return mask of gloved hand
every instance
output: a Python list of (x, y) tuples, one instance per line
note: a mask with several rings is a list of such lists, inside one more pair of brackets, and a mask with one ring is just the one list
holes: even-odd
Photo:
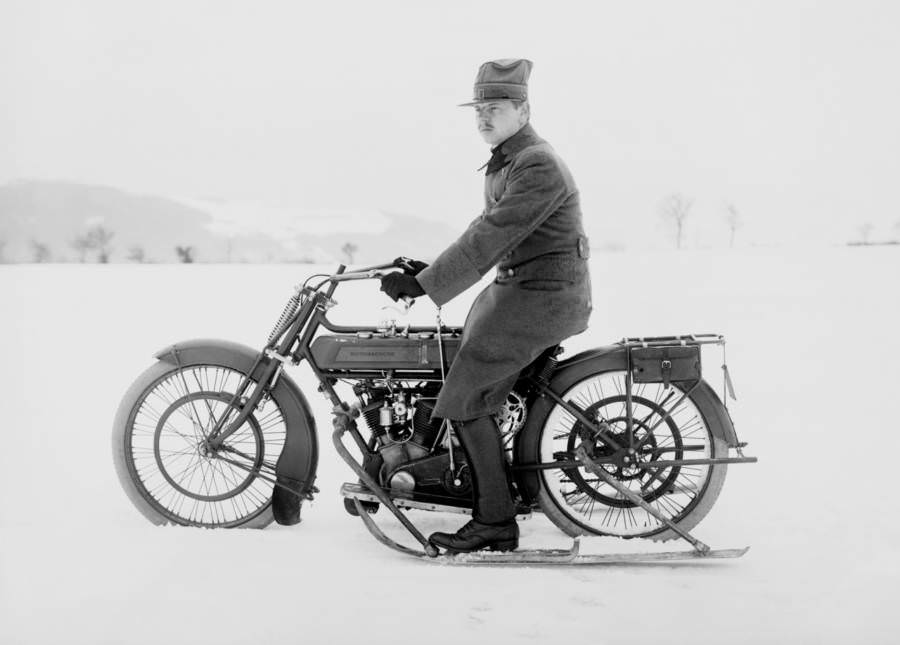
[(393, 272), (381, 277), (381, 285), (380, 290), (386, 293), (392, 300), (397, 301), (403, 295), (414, 298), (425, 294), (424, 290), (416, 279), (416, 278), (405, 273)]
[(402, 269), (407, 275), (416, 276), (424, 269), (429, 266), (427, 263), (413, 259), (402, 257), (395, 258), (394, 265)]

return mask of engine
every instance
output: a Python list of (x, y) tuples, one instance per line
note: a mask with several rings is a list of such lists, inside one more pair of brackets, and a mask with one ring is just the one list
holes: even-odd
[(383, 445), (409, 445), (429, 451), (440, 431), (440, 423), (432, 423), (430, 418), (436, 396), (432, 395), (424, 388), (408, 388), (386, 389), (367, 389), (368, 402), (362, 409), (362, 415), (373, 435), (378, 438)]
[[(471, 504), (471, 481), (465, 455), (452, 433), (444, 432), (442, 421), (432, 421), (431, 417), (441, 385), (443, 373), (452, 361), (460, 345), (460, 330), (452, 329), (436, 337), (434, 332), (420, 331), (398, 334), (392, 331), (318, 336), (310, 346), (316, 366), (332, 378), (352, 381), (361, 414), (370, 435), (369, 446), (375, 453), (364, 459), (363, 467), (380, 485), (397, 493), (414, 495), (418, 501), (464, 506)], [(513, 392), (496, 418), (507, 449), (511, 446), (513, 436), (523, 426), (526, 409), (522, 397)]]
[(442, 421), (432, 421), (431, 416), (439, 389), (437, 383), (420, 383), (410, 384), (386, 380), (379, 383), (361, 382), (354, 388), (361, 403), (361, 415), (371, 434), (372, 447), (377, 450), (376, 457), (363, 464), (367, 471), (383, 486), (398, 491), (436, 496), (469, 499), (470, 488), (465, 456), (455, 440), (451, 440), (453, 450), (452, 459), (446, 433), (442, 433)]
[[(435, 497), (435, 503), (467, 503), (471, 498), (471, 481), (465, 456), (455, 437), (448, 438), (442, 427), (442, 420), (432, 421), (431, 417), (439, 389), (439, 382), (412, 383), (384, 380), (359, 382), (354, 388), (361, 405), (361, 415), (371, 434), (371, 444), (377, 455), (363, 464), (366, 470), (384, 487), (401, 492)], [(524, 425), (525, 417), (524, 400), (513, 391), (496, 417), (505, 447), (510, 448), (513, 436)]]

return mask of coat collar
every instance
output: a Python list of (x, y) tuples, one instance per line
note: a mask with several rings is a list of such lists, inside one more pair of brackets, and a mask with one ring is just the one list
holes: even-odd
[(478, 170), (487, 169), (487, 174), (489, 175), (499, 170), (510, 163), (513, 156), (528, 146), (533, 145), (542, 141), (535, 132), (530, 123), (527, 123), (510, 137), (499, 145), (491, 149), (492, 155), (491, 159)]
[(529, 146), (542, 141), (536, 133), (530, 123), (527, 123), (507, 140), (500, 144), (499, 148), (505, 156), (512, 156)]

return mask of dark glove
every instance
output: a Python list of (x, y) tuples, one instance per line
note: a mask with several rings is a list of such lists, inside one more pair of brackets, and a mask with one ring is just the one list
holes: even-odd
[(396, 266), (403, 269), (404, 273), (408, 275), (415, 276), (430, 265), (424, 262), (407, 258), (401, 256), (395, 259), (394, 264)]
[(393, 272), (381, 277), (381, 285), (380, 290), (386, 293), (392, 300), (396, 301), (403, 295), (414, 298), (425, 294), (425, 291), (414, 277), (405, 273)]

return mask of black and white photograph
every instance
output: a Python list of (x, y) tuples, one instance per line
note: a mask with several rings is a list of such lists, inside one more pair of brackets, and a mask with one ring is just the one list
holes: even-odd
[(900, 524), (892, 500), (900, 358), (900, 5), (886, 0), (615, 2), (509, 0), (292, 2), (287, 0), (0, 0), (0, 437), (0, 642), (4, 645), (314, 644), (359, 645), (636, 644), (900, 643), (893, 610), (900, 581)]

